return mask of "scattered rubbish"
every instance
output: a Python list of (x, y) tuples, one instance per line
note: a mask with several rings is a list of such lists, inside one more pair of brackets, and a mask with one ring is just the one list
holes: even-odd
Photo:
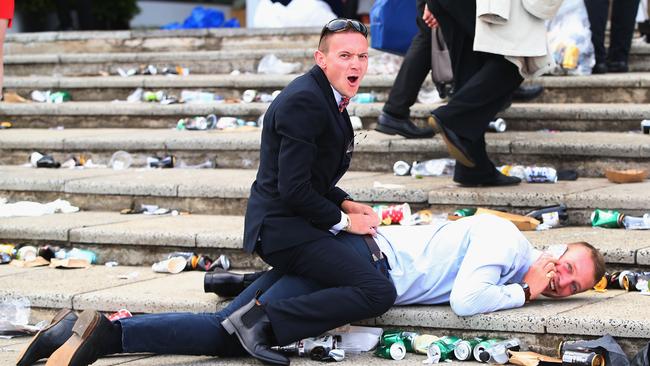
[(107, 316), (107, 319), (112, 322), (122, 319), (130, 318), (133, 316), (131, 312), (129, 310), (125, 309), (120, 309), (120, 310)]
[(542, 167), (532, 166), (526, 167), (519, 165), (504, 165), (496, 168), (503, 174), (509, 176), (517, 177), (529, 183), (555, 183), (558, 179), (557, 171), (553, 168), (549, 167)]
[(650, 134), (650, 120), (646, 119), (641, 121), (641, 130), (643, 134)]
[(34, 152), (29, 156), (29, 161), (32, 167), (43, 168), (58, 168), (62, 165), (54, 159), (51, 155), (45, 155), (39, 152)]
[(227, 129), (231, 129), (246, 125), (246, 122), (242, 119), (237, 118), (233, 117), (221, 117), (217, 119), (216, 127), (217, 129), (222, 130)]
[(57, 200), (44, 204), (35, 202), (25, 201), (21, 201), (13, 203), (0, 203), (0, 217), (29, 217), (40, 216), (58, 213), (71, 213), (79, 211), (78, 207), (73, 206), (66, 200), (57, 199)]
[(221, 268), (227, 271), (230, 267), (230, 259), (224, 255), (220, 255), (216, 261), (212, 261), (212, 259), (207, 256), (198, 254), (198, 255), (192, 252), (176, 252), (169, 254), (167, 258), (169, 259), (177, 257), (181, 257), (185, 259), (186, 266), (184, 268), (189, 271), (190, 270), (211, 271), (217, 268)]
[(217, 118), (214, 114), (210, 114), (205, 117), (201, 116), (196, 116), (196, 117), (180, 119), (177, 123), (176, 129), (181, 130), (205, 130), (212, 129), (216, 128), (217, 124)]
[(54, 254), (57, 259), (75, 259), (84, 260), (92, 264), (97, 263), (97, 256), (94, 252), (89, 250), (76, 248), (73, 248), (68, 251), (62, 249)]
[(591, 40), (591, 31), (586, 8), (582, 0), (568, 0), (563, 2), (557, 13), (553, 19), (547, 23), (549, 48), (556, 63), (556, 69), (551, 72), (557, 75), (589, 75), (595, 62), (594, 50)]
[(18, 94), (14, 92), (5, 92), (3, 96), (3, 102), (8, 103), (29, 103), (30, 101), (24, 98)]
[(497, 118), (497, 119), (490, 122), (488, 126), (488, 130), (494, 132), (501, 133), (506, 131), (507, 127), (506, 121), (502, 118)]
[[(562, 341), (558, 346), (558, 355), (563, 361), (562, 365), (576, 366), (587, 365), (629, 365), (628, 358), (614, 338), (610, 334), (606, 334), (598, 339), (589, 340)], [(570, 357), (565, 357), (567, 352), (572, 352)]]
[(443, 98), (440, 95), (437, 89), (435, 86), (431, 87), (423, 86), (418, 93), (417, 98), (417, 102), (425, 104), (432, 104), (441, 102)]
[(133, 68), (125, 70), (126, 69), (121, 68), (117, 68), (116, 70), (118, 74), (122, 77), (128, 77), (133, 76), (137, 74), (137, 69)]
[(217, 101), (222, 101), (224, 97), (222, 97), (210, 92), (197, 91), (193, 90), (182, 90), (180, 97), (181, 102), (186, 103), (209, 103)]
[(72, 100), (71, 99), (70, 93), (66, 91), (59, 91), (55, 92), (49, 91), (45, 91), (33, 90), (30, 95), (32, 100), (37, 102), (44, 103), (52, 103), (57, 104)]
[(561, 205), (556, 205), (544, 207), (530, 212), (524, 216), (532, 217), (542, 222), (542, 223), (550, 228), (556, 227), (567, 224), (568, 220), (567, 206), (564, 204), (559, 204)]
[(170, 156), (166, 156), (161, 158), (156, 156), (147, 157), (146, 162), (146, 166), (150, 168), (173, 168), (175, 164), (176, 160), (175, 156), (171, 155)]
[(544, 365), (562, 365), (562, 360), (558, 358), (542, 355), (534, 352), (528, 351), (510, 351), (509, 353), (510, 355), (509, 362), (515, 365), (526, 366), (538, 366), (542, 361)]
[(12, 244), (0, 244), (0, 264), (6, 264), (10, 263), (15, 256), (16, 254), (16, 250), (14, 245)]
[(210, 160), (206, 160), (205, 162), (198, 164), (191, 165), (187, 164), (182, 160), (180, 160), (177, 165), (176, 168), (183, 169), (212, 169), (216, 166), (215, 162), (214, 162)]
[(617, 211), (613, 210), (605, 210), (597, 209), (592, 212), (591, 217), (592, 227), (614, 228), (622, 228), (624, 215)]
[(650, 214), (646, 213), (642, 217), (624, 216), (623, 220), (623, 224), (626, 229), (631, 230), (650, 230)]
[(28, 324), (31, 310), (30, 308), (31, 304), (29, 299), (25, 297), (9, 297), (5, 296), (0, 299), (0, 339), (10, 339), (17, 336), (33, 335), (48, 325), (46, 321), (42, 321), (33, 326)]
[(185, 269), (187, 261), (184, 257), (179, 256), (177, 257), (173, 257), (153, 264), (151, 269), (155, 272), (162, 273), (166, 273), (177, 274), (181, 272)]
[(453, 212), (452, 215), (455, 216), (460, 217), (467, 217), (472, 216), (476, 213), (477, 209), (478, 208), (461, 208), (463, 209), (458, 209)]
[(50, 261), (40, 256), (38, 256), (31, 260), (21, 260), (17, 259), (10, 261), (10, 265), (21, 268), (32, 268), (46, 266), (50, 264)]
[(494, 344), (480, 353), (479, 356), (480, 362), (487, 362), (491, 364), (504, 364), (508, 363), (509, 358), (508, 351), (519, 351), (521, 346), (519, 339), (515, 338), (505, 340)]
[(394, 205), (377, 205), (373, 206), (373, 210), (379, 217), (381, 221), (381, 225), (385, 225), (398, 224), (402, 222), (410, 222), (411, 212), (410, 206), (407, 202), (402, 204)]
[(337, 341), (336, 349), (345, 351), (346, 354), (358, 354), (362, 352), (367, 352), (373, 349), (378, 345), (381, 336), (383, 332), (383, 328), (360, 326), (347, 325), (332, 330), (326, 333), (336, 337)]
[(635, 291), (646, 292), (650, 291), (649, 285), (648, 281), (650, 280), (650, 272), (636, 271), (622, 271), (620, 274), (621, 283), (621, 287), (627, 291)]
[(239, 21), (234, 17), (226, 21), (224, 14), (221, 10), (198, 6), (193, 8), (189, 16), (181, 23), (176, 22), (167, 24), (161, 27), (163, 29), (173, 30), (174, 29), (186, 29), (209, 28), (239, 28), (240, 26)]
[(345, 351), (341, 349), (337, 349), (337, 337), (330, 335), (323, 335), (323, 336), (304, 339), (284, 346), (274, 346), (270, 349), (291, 355), (297, 355), (301, 357), (308, 357), (312, 360), (319, 361), (332, 361), (341, 362), (345, 357)]
[(111, 268), (119, 266), (119, 263), (116, 261), (109, 261), (105, 263), (105, 266)]
[(260, 61), (258, 65), (257, 72), (260, 74), (290, 74), (298, 72), (301, 66), (299, 62), (292, 63), (283, 61), (273, 54), (268, 54), (263, 57)]
[(574, 181), (578, 179), (578, 172), (572, 169), (563, 169), (557, 171), (557, 180), (560, 181)]
[(362, 130), (363, 128), (363, 126), (361, 118), (357, 116), (350, 116), (350, 120), (351, 124), (353, 130)]
[(30, 261), (35, 260), (38, 255), (38, 250), (36, 247), (29, 245), (21, 247), (16, 254), (16, 258), (23, 261)]
[(409, 175), (411, 167), (411, 165), (404, 161), (401, 161), (401, 160), (394, 163), (393, 168), (394, 174), (398, 176), (404, 176)]
[(156, 205), (141, 204), (138, 208), (131, 208), (123, 209), (119, 212), (122, 214), (136, 214), (155, 215), (159, 215), (172, 214), (173, 216), (178, 215), (184, 215), (189, 213), (187, 212), (179, 212), (178, 210), (174, 210), (167, 208), (162, 208)]
[(648, 170), (644, 169), (637, 169), (621, 170), (607, 169), (605, 171), (605, 175), (610, 182), (617, 183), (630, 183), (641, 182), (648, 178)]
[(3, 121), (1, 122), (0, 123), (0, 130), (3, 129), (9, 129), (13, 127), (13, 124), (11, 122), (7, 121)]
[(454, 169), (456, 161), (453, 159), (443, 158), (441, 159), (433, 159), (420, 162), (416, 161), (411, 166), (410, 171), (410, 175), (417, 178), (427, 176), (438, 176), (449, 175), (453, 174)]
[[(160, 70), (155, 66), (150, 64), (148, 65), (140, 65), (139, 68), (132, 68), (128, 69), (118, 68), (116, 70), (117, 74), (123, 77), (130, 77), (138, 74), (143, 75), (155, 75), (159, 74), (171, 76), (176, 75), (182, 76), (186, 76), (190, 74), (190, 69), (185, 67), (179, 66), (164, 67)], [(108, 76), (109, 74), (104, 72), (104, 76)]]
[(373, 188), (382, 189), (403, 189), (406, 187), (403, 185), (399, 184), (395, 184), (383, 183), (376, 181), (374, 181), (373, 184)]
[(127, 102), (132, 102), (130, 103), (139, 102), (143, 99), (143, 95), (144, 91), (143, 88), (138, 88), (130, 94), (127, 98)]
[(128, 152), (120, 150), (114, 153), (111, 158), (108, 165), (110, 167), (114, 170), (119, 170), (128, 169), (131, 165), (133, 160), (132, 156)]
[[(540, 221), (532, 217), (524, 216), (500, 211), (483, 208), (479, 208), (475, 211), (474, 215), (487, 214), (491, 214), (508, 220), (512, 222), (519, 230), (524, 231), (532, 231), (536, 230), (537, 226), (540, 225)], [(457, 220), (465, 216), (458, 215), (459, 211), (457, 210), (453, 215), (449, 215), (448, 218), (450, 220)], [(466, 209), (467, 216), (471, 216), (469, 214), (471, 209)]]
[(377, 98), (376, 97), (373, 93), (358, 93), (353, 97), (349, 100), (353, 103), (357, 103), (362, 104), (372, 103), (376, 102)]

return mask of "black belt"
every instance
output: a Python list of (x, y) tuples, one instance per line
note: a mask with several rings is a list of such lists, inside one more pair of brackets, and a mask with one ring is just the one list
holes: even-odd
[(370, 235), (363, 235), (363, 239), (367, 245), (372, 257), (373, 265), (385, 276), (390, 279), (389, 270), (391, 269), (387, 259), (381, 251), (374, 238)]

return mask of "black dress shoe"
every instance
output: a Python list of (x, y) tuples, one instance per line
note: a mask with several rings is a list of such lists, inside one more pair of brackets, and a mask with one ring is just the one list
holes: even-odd
[(234, 312), (221, 323), (225, 330), (230, 334), (235, 334), (246, 351), (252, 356), (264, 362), (280, 365), (289, 365), (290, 361), (286, 356), (270, 349), (272, 345), (272, 332), (270, 320), (264, 311), (263, 306), (255, 299)]
[(220, 268), (216, 268), (211, 272), (206, 272), (204, 279), (204, 291), (207, 293), (212, 292), (221, 297), (234, 297), (238, 295), (243, 291), (258, 278), (266, 272), (266, 271), (242, 274), (226, 271)]
[(628, 63), (624, 61), (613, 61), (611, 62), (607, 62), (607, 68), (609, 72), (618, 73), (624, 73), (629, 71)]
[(70, 309), (62, 309), (56, 314), (47, 327), (41, 330), (35, 335), (27, 346), (19, 356), (16, 365), (19, 366), (25, 366), (32, 365), (40, 359), (47, 358), (57, 349), (67, 341), (72, 334), (72, 329), (78, 317), (75, 312)]
[(597, 63), (593, 66), (592, 70), (592, 74), (604, 74), (608, 72), (608, 69), (607, 64), (603, 63)]
[(447, 147), (449, 154), (460, 163), (465, 166), (471, 168), (475, 167), (475, 163), (462, 143), (459, 137), (452, 131), (439, 122), (436, 117), (432, 115), (428, 121), (430, 126), (436, 128), (441, 135)]
[(522, 179), (515, 177), (507, 176), (497, 171), (497, 174), (492, 178), (486, 180), (476, 181), (462, 181), (454, 179), (457, 183), (464, 187), (490, 187), (505, 186), (516, 185), (520, 183)]
[(86, 366), (95, 362), (99, 357), (111, 354), (123, 352), (121, 343), (122, 335), (120, 326), (109, 321), (105, 316), (94, 310), (85, 310), (80, 315), (72, 330), (72, 336), (48, 358), (46, 366)]
[(539, 85), (521, 85), (513, 92), (512, 99), (516, 101), (527, 101), (535, 98), (542, 94), (543, 90), (544, 90), (543, 86)]
[(379, 116), (377, 125), (375, 128), (376, 131), (391, 135), (397, 134), (408, 139), (429, 138), (434, 136), (434, 130), (428, 126), (419, 129), (413, 122), (408, 119), (401, 119), (392, 117), (383, 111)]

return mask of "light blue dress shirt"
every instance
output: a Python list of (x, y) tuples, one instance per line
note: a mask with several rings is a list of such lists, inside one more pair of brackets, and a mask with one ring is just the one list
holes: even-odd
[(522, 233), (510, 221), (491, 215), (478, 215), (451, 222), (419, 226), (388, 226), (378, 228), (377, 243), (386, 256), (391, 267), (390, 274), (397, 291), (396, 305), (417, 304), (439, 304), (449, 302), (453, 311), (460, 316), (470, 315), (523, 306), (525, 302), (525, 295), (520, 285), (528, 269), (542, 253), (534, 249)]

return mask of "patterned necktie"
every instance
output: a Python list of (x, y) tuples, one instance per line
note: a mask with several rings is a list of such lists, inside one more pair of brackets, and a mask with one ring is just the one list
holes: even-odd
[(342, 113), (345, 108), (346, 108), (350, 101), (350, 98), (343, 96), (340, 101), (338, 107), (339, 107), (339, 111)]

